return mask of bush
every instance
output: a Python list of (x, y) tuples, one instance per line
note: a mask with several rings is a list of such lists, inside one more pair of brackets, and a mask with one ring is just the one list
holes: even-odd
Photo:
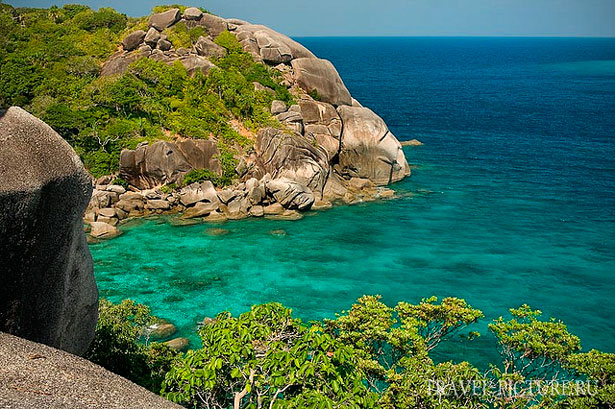
[(361, 372), (356, 370), (357, 358), (352, 347), (344, 345), (316, 326), (310, 327), (290, 315), (291, 311), (276, 303), (251, 307), (251, 311), (234, 318), (227, 313), (219, 314), (213, 323), (205, 325), (199, 332), (203, 343), (203, 349), (188, 352), (182, 359), (173, 364), (171, 371), (167, 374), (162, 392), (167, 399), (189, 406), (229, 408), (234, 407), (293, 407), (297, 408), (318, 407), (372, 407), (377, 396), (363, 384)]
[(177, 48), (183, 47), (184, 48), (190, 48), (197, 41), (200, 36), (207, 36), (207, 32), (204, 27), (198, 26), (192, 28), (188, 28), (185, 23), (180, 22), (167, 29), (163, 32), (167, 35), (169, 41)]
[(150, 345), (146, 345), (147, 328), (159, 320), (152, 316), (148, 307), (130, 300), (125, 300), (118, 304), (114, 304), (105, 299), (101, 299), (99, 305), (99, 316), (93, 341), (85, 355), (86, 359), (98, 364), (113, 372), (153, 391), (158, 393), (165, 375), (177, 354), (165, 345), (155, 343)]
[(88, 10), (77, 14), (74, 18), (74, 23), (81, 29), (92, 32), (103, 28), (107, 28), (116, 33), (123, 31), (126, 27), (127, 19), (126, 15), (118, 13), (114, 10), (110, 8), (101, 8), (97, 11)]
[(162, 186), (160, 188), (161, 191), (166, 194), (170, 194), (176, 190), (177, 190), (178, 186), (174, 183), (170, 183)]
[(222, 180), (220, 176), (219, 176), (209, 169), (193, 169), (187, 173), (184, 177), (183, 181), (183, 185), (187, 186), (193, 183), (200, 183), (204, 181), (210, 181), (216, 186), (222, 186)]
[[(484, 373), (466, 362), (434, 362), (430, 354), (441, 343), (453, 337), (473, 338), (475, 334), (466, 330), (484, 315), (461, 299), (447, 298), (440, 301), (433, 297), (416, 304), (400, 302), (394, 308), (382, 303), (379, 296), (363, 296), (348, 310), (336, 315), (336, 319), (306, 323), (292, 316), (292, 311), (277, 303), (252, 306), (251, 310), (236, 317), (225, 311), (203, 325), (198, 332), (204, 347), (178, 355), (159, 344), (147, 345), (145, 328), (155, 321), (147, 307), (128, 300), (116, 305), (102, 299), (96, 337), (86, 357), (152, 390), (157, 390), (168, 399), (193, 408), (329, 408), (427, 409), (550, 408), (610, 408), (615, 404), (615, 354), (594, 351), (579, 353), (579, 342), (559, 320), (539, 320), (540, 312), (525, 306), (511, 310), (512, 320), (496, 319), (490, 327), (504, 360)], [(535, 380), (551, 381), (578, 379), (593, 382), (591, 396), (568, 396), (563, 392), (551, 389), (532, 396), (527, 389), (512, 397), (488, 386), (504, 381)], [(468, 393), (469, 385), (478, 385), (480, 393)], [(442, 396), (434, 390), (434, 385), (443, 385)]]
[(315, 89), (312, 90), (308, 92), (308, 94), (311, 97), (316, 101), (321, 101), (321, 97), (317, 90)]
[(128, 189), (129, 184), (128, 183), (127, 181), (121, 178), (117, 178), (110, 183), (113, 185), (117, 185), (122, 187), (126, 189)]

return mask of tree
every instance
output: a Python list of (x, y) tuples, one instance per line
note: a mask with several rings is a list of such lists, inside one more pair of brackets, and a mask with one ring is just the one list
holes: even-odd
[(353, 348), (340, 342), (324, 332), (320, 325), (306, 325), (291, 315), (291, 311), (279, 304), (273, 303), (252, 307), (251, 311), (234, 318), (228, 313), (219, 314), (213, 321), (205, 324), (199, 332), (203, 343), (203, 349), (188, 352), (184, 358), (176, 362), (166, 377), (162, 394), (169, 399), (185, 405), (209, 408), (294, 408), (317, 407), (346, 408), (372, 408), (377, 397), (362, 383), (363, 375), (357, 368), (356, 355)]

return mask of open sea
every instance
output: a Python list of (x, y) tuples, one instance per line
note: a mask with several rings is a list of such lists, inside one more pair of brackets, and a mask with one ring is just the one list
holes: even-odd
[[(565, 322), (573, 333), (581, 337), (583, 348), (615, 352), (615, 87), (615, 39), (453, 38), (298, 38), (319, 57), (333, 61), (354, 97), (383, 117), (399, 140), (420, 139), (425, 146), (403, 148), (413, 168), (412, 177), (392, 186), (401, 198), (309, 213), (301, 221), (243, 220), (214, 225), (173, 226), (165, 218), (132, 222), (118, 239), (91, 245), (100, 295), (116, 302), (127, 297), (149, 305), (155, 314), (177, 324), (181, 336), (190, 336), (197, 348), (196, 322), (225, 310), (239, 315), (253, 304), (280, 301), (305, 320), (333, 317), (363, 294), (380, 294), (390, 306), (401, 300), (416, 302), (431, 296), (458, 296), (485, 313), (486, 318), (472, 328), (483, 335), (474, 341), (452, 340), (434, 350), (437, 360), (467, 360), (483, 368), (498, 359), (494, 340), (486, 328), (491, 319), (508, 315), (508, 309), (525, 303)], [(229, 230), (227, 235), (211, 236), (206, 230), (213, 227)], [(283, 228), (287, 235), (270, 235), (270, 231)]]

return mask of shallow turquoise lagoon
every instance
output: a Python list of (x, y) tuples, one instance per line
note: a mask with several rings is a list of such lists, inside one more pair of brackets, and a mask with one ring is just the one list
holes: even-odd
[[(566, 322), (587, 348), (615, 351), (615, 69), (615, 40), (567, 39), (326, 39), (300, 39), (318, 55), (333, 60), (355, 98), (380, 113), (400, 140), (419, 138), (426, 146), (404, 149), (414, 167), (412, 178), (392, 186), (398, 193), (399, 199), (307, 213), (301, 221), (243, 220), (214, 225), (173, 226), (164, 219), (144, 220), (125, 227), (123, 237), (91, 246), (101, 295), (115, 301), (128, 297), (152, 306), (154, 313), (177, 324), (182, 336), (193, 334), (197, 321), (227, 309), (237, 315), (257, 303), (280, 301), (305, 320), (331, 317), (364, 294), (381, 294), (390, 305), (401, 300), (416, 302), (431, 295), (461, 297), (485, 312), (486, 318), (474, 328), (484, 335), (473, 342), (452, 341), (438, 349), (438, 359), (468, 359), (481, 366), (496, 359), (495, 345), (486, 328), (489, 321), (524, 302)], [(228, 230), (226, 235), (214, 236), (206, 232), (210, 227)], [(271, 235), (281, 228), (287, 235)]]

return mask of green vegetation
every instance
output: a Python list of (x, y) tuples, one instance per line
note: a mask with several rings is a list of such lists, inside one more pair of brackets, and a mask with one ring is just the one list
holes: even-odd
[(313, 99), (316, 101), (321, 101), (321, 97), (317, 90), (315, 89), (314, 89), (310, 91), (309, 90), (308, 95)]
[[(187, 6), (176, 4), (172, 4), (174, 5), (162, 5), (153, 7), (152, 12), (155, 13), (160, 13), (169, 10), (169, 9), (178, 8), (182, 14), (188, 7)], [(201, 7), (198, 7), (202, 12), (210, 14), (207, 10)]]
[(128, 187), (128, 182), (125, 180), (121, 178), (117, 178), (111, 182), (112, 185), (116, 185), (124, 187), (126, 190)]
[(199, 183), (205, 181), (211, 181), (215, 186), (219, 186), (223, 185), (221, 182), (220, 177), (212, 171), (208, 169), (193, 169), (184, 176), (183, 185), (189, 185), (193, 183)]
[[(177, 136), (217, 140), (224, 173), (220, 184), (228, 184), (235, 175), (235, 155), (250, 148), (252, 141), (238, 132), (235, 123), (254, 131), (263, 126), (280, 126), (269, 113), (270, 102), (276, 98), (289, 102), (294, 98), (282, 84), (279, 72), (255, 61), (241, 46), (233, 34), (224, 31), (214, 41), (228, 50), (227, 55), (212, 62), (218, 66), (206, 76), (199, 72), (191, 77), (179, 60), (172, 65), (144, 58), (133, 63), (123, 75), (100, 77), (101, 66), (111, 56), (124, 36), (138, 28), (146, 28), (146, 18), (132, 19), (105, 7), (95, 12), (86, 6), (72, 5), (47, 9), (15, 8), (0, 3), (0, 109), (13, 105), (21, 106), (49, 124), (73, 146), (92, 175), (97, 177), (118, 171), (119, 154), (123, 148), (133, 149), (141, 142), (171, 139)], [(166, 31), (175, 47), (189, 47), (206, 31), (201, 27), (189, 29), (183, 24), (177, 24)], [(260, 84), (270, 90), (256, 90), (254, 83)], [(173, 6), (162, 6), (154, 11), (162, 11)]]
[(88, 359), (102, 366), (115, 373), (125, 377), (155, 392), (160, 391), (160, 385), (177, 354), (165, 345), (156, 343), (148, 344), (148, 327), (157, 322), (157, 318), (152, 316), (148, 307), (126, 300), (116, 305), (102, 298), (99, 304), (99, 317), (96, 328), (95, 338), (85, 356)]
[(175, 183), (172, 183), (168, 184), (161, 186), (160, 190), (164, 193), (167, 194), (169, 194), (175, 191), (178, 187)]
[(207, 33), (204, 27), (198, 26), (190, 29), (182, 22), (180, 22), (165, 30), (164, 32), (167, 36), (169, 41), (177, 48), (182, 47), (186, 48), (190, 48), (197, 41), (200, 36), (207, 36)]
[[(391, 308), (375, 296), (364, 296), (349, 310), (337, 315), (335, 319), (306, 323), (293, 317), (290, 310), (277, 303), (253, 306), (251, 310), (235, 318), (225, 311), (212, 320), (206, 320), (198, 331), (203, 347), (173, 356), (167, 352), (156, 352), (158, 347), (139, 344), (136, 350), (144, 352), (146, 366), (138, 365), (134, 372), (121, 366), (125, 376), (147, 386), (156, 384), (160, 393), (167, 398), (190, 408), (377, 408), (385, 409), (512, 408), (611, 408), (615, 403), (615, 355), (596, 351), (581, 353), (578, 338), (569, 333), (565, 325), (557, 320), (540, 320), (541, 313), (526, 306), (511, 310), (512, 319), (499, 318), (490, 325), (490, 331), (497, 340), (502, 362), (492, 365), (489, 371), (483, 373), (467, 362), (435, 362), (431, 355), (442, 343), (456, 339), (471, 340), (479, 335), (467, 328), (483, 317), (483, 313), (457, 298), (426, 299), (416, 305), (402, 302)], [(134, 343), (143, 338), (143, 330), (151, 321), (148, 308), (126, 301), (118, 306), (102, 301), (101, 319), (96, 336), (97, 362), (114, 363), (120, 355), (104, 352), (126, 350), (129, 364), (134, 362)], [(579, 391), (564, 382), (575, 380), (585, 381)], [(150, 381), (137, 374), (152, 373)], [(554, 386), (544, 381), (561, 381)]]

